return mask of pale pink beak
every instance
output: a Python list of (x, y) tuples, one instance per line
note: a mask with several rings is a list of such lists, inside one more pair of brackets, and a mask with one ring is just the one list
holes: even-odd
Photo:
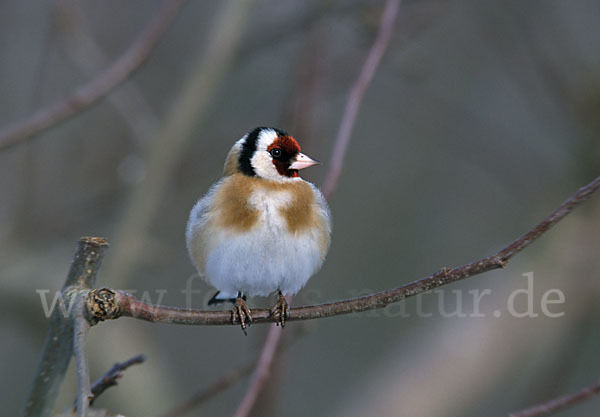
[(315, 165), (320, 164), (320, 162), (314, 159), (313, 159), (302, 153), (298, 153), (289, 167), (289, 169), (299, 170), (302, 169)]

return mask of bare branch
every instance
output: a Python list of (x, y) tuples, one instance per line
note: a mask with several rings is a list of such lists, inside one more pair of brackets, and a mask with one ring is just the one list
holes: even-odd
[(77, 388), (76, 407), (76, 417), (86, 417), (90, 401), (92, 397), (90, 386), (90, 382), (89, 369), (87, 355), (87, 344), (90, 324), (85, 315), (85, 305), (83, 296), (79, 296), (77, 301), (76, 316), (74, 320), (74, 351), (78, 389)]
[(89, 406), (93, 405), (94, 401), (107, 389), (118, 384), (118, 380), (123, 376), (123, 372), (132, 365), (140, 364), (146, 361), (146, 355), (140, 354), (124, 362), (114, 364), (112, 368), (107, 372), (92, 385), (91, 390), (92, 397), (89, 402)]
[(582, 389), (576, 393), (559, 397), (545, 403), (534, 406), (518, 412), (509, 414), (509, 417), (534, 417), (548, 414), (556, 412), (562, 409), (590, 398), (596, 395), (600, 394), (600, 379), (598, 382), (588, 387)]
[[(370, 50), (362, 69), (349, 97), (334, 146), (332, 160), (324, 182), (323, 191), (326, 198), (330, 197), (337, 184), (345, 156), (346, 150), (350, 141), (350, 135), (364, 94), (374, 75), (383, 54), (387, 48), (401, 0), (387, 0), (386, 4), (381, 17), (378, 35)], [(238, 408), (233, 417), (248, 417), (267, 381), (270, 370), (281, 336), (281, 332), (274, 323), (269, 330), (259, 361), (255, 369), (249, 386)]]
[[(535, 227), (495, 254), (463, 266), (452, 268), (444, 268), (430, 276), (393, 289), (361, 297), (324, 304), (291, 308), (289, 321), (306, 320), (360, 312), (384, 307), (390, 304), (475, 275), (505, 267), (511, 258), (520, 252), (536, 240), (585, 201), (600, 188), (600, 176), (581, 188)], [(96, 320), (114, 319), (125, 316), (152, 322), (194, 325), (231, 325), (231, 311), (207, 311), (147, 304), (124, 292), (105, 288), (90, 291), (88, 298), (88, 308)], [(253, 309), (253, 323), (275, 322), (268, 309)]]
[(183, 4), (186, 0), (165, 0), (162, 6), (152, 20), (123, 55), (101, 74), (77, 89), (70, 95), (61, 99), (49, 106), (41, 109), (24, 119), (6, 127), (0, 131), (0, 150), (5, 149), (30, 139), (46, 130), (94, 104), (133, 74), (145, 61)]
[(282, 333), (276, 324), (272, 324), (267, 335), (259, 360), (254, 370), (253, 375), (247, 390), (233, 417), (247, 417), (255, 404), (257, 399), (268, 379), (271, 367)]
[[(54, 405), (59, 389), (73, 352), (73, 343), (74, 327), (72, 318), (64, 316), (61, 308), (56, 308), (52, 315), (41, 358), (33, 384), (32, 388), (23, 410), (22, 415), (26, 417), (40, 416), (49, 417), (54, 415)], [(85, 237), (80, 239), (67, 279), (62, 291), (63, 295), (61, 302), (68, 308), (73, 297), (78, 295), (74, 288), (89, 288), (95, 285), (96, 274), (103, 256), (104, 250), (108, 245), (105, 239), (90, 237)]]
[(204, 402), (225, 390), (240, 379), (250, 374), (255, 367), (255, 363), (250, 363), (238, 368), (230, 371), (222, 376), (209, 386), (196, 393), (182, 404), (165, 413), (162, 417), (180, 417), (190, 412)]
[[(69, 21), (70, 32), (62, 40), (65, 45), (65, 51), (72, 62), (82, 71), (84, 75), (91, 78), (97, 74), (99, 68), (107, 68), (112, 60), (104, 53), (103, 49), (91, 32), (91, 25), (84, 13), (84, 3), (77, 0), (64, 0), (54, 3), (59, 19)], [(143, 93), (133, 82), (125, 82), (106, 96), (107, 101), (116, 111), (128, 128), (136, 144), (141, 148), (151, 138), (160, 122)]]
[(133, 191), (125, 208), (116, 225), (115, 248), (114, 255), (108, 261), (104, 271), (110, 276), (117, 277), (122, 284), (129, 278), (144, 250), (144, 242), (148, 241), (147, 235), (151, 229), (159, 208), (164, 199), (189, 145), (193, 138), (192, 132), (202, 121), (207, 109), (232, 66), (238, 46), (243, 39), (247, 14), (252, 10), (251, 2), (247, 1), (229, 0), (218, 2), (218, 11), (211, 19), (211, 28), (208, 35), (206, 48), (199, 48), (188, 69), (188, 76), (183, 80), (181, 89), (175, 96), (163, 123), (151, 139), (145, 153), (144, 161), (147, 174), (144, 179)]
[(400, 0), (388, 0), (382, 13), (378, 35), (373, 45), (363, 66), (357, 81), (353, 87), (347, 101), (339, 131), (337, 134), (331, 159), (329, 163), (330, 169), (322, 187), (323, 194), (329, 198), (337, 184), (339, 177), (341, 173), (352, 130), (365, 92), (370, 84), (372, 79), (384, 53), (388, 46), (400, 4)]
[[(244, 377), (250, 374), (255, 368), (260, 358), (259, 358), (230, 371), (223, 375), (211, 384), (196, 393), (184, 402), (161, 416), (162, 417), (180, 417), (190, 412), (209, 399), (222, 392), (230, 386)], [(298, 340), (308, 332), (309, 325), (305, 322), (303, 325), (295, 326), (292, 333), (292, 337), (285, 340), (280, 348), (277, 352), (277, 357), (286, 351)]]

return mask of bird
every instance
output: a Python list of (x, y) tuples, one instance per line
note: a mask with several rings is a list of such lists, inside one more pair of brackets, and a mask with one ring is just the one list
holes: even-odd
[(207, 282), (218, 290), (208, 305), (231, 300), (233, 304), (231, 320), (233, 324), (240, 324), (243, 333), (252, 321), (251, 311), (246, 304), (246, 297), (278, 295), (277, 303), (269, 312), (283, 328), (289, 315), (289, 306), (284, 296), (295, 295), (322, 266), (330, 246), (332, 228), (330, 210), (324, 197), (317, 187), (299, 177), (299, 171), (320, 163), (302, 152), (298, 141), (284, 130), (268, 127), (257, 127), (235, 142), (227, 155), (222, 176), (193, 207), (190, 213), (186, 229), (187, 248), (191, 261)]

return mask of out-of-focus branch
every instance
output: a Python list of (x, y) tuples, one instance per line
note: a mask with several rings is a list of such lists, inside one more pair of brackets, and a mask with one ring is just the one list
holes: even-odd
[(131, 358), (124, 362), (114, 364), (112, 368), (107, 372), (92, 385), (91, 390), (92, 397), (89, 402), (89, 406), (93, 405), (94, 401), (107, 389), (118, 384), (118, 380), (122, 377), (125, 370), (131, 366), (136, 364), (140, 364), (146, 361), (146, 355), (141, 354)]
[[(90, 31), (91, 24), (87, 21), (83, 8), (84, 3), (77, 0), (55, 2), (56, 13), (61, 21), (67, 22), (62, 44), (68, 57), (88, 77), (92, 77), (97, 73), (99, 68), (108, 67), (111, 61)], [(123, 84), (106, 96), (106, 100), (113, 107), (129, 129), (132, 137), (138, 146), (143, 147), (151, 138), (159, 123), (158, 118), (144, 96), (131, 79)]]
[(386, 49), (389, 43), (400, 4), (400, 0), (388, 0), (382, 15), (378, 34), (363, 66), (358, 78), (351, 91), (345, 107), (341, 124), (336, 137), (331, 159), (329, 163), (330, 169), (330, 173), (327, 177), (322, 187), (323, 192), (326, 197), (330, 196), (336, 186), (342, 170), (353, 127), (365, 92), (370, 84)]
[(250, 363), (232, 370), (223, 375), (207, 387), (196, 393), (194, 395), (178, 406), (170, 410), (161, 417), (180, 417), (185, 415), (190, 412), (204, 402), (227, 389), (233, 384), (251, 373), (255, 367), (256, 363)]
[(518, 412), (509, 414), (509, 417), (535, 417), (545, 415), (556, 412), (572, 405), (588, 399), (596, 395), (600, 394), (600, 380), (592, 385), (584, 388), (573, 394), (562, 396), (542, 404), (540, 404)]
[(28, 140), (86, 108), (93, 105), (130, 76), (144, 63), (172, 20), (186, 0), (165, 0), (163, 4), (152, 20), (123, 55), (101, 74), (77, 89), (71, 94), (50, 105), (37, 111), (24, 119), (6, 127), (0, 131), (0, 150), (7, 148)]
[(244, 31), (245, 17), (252, 3), (248, 1), (227, 0), (219, 3), (219, 11), (213, 19), (206, 49), (199, 53), (189, 68), (189, 75), (184, 81), (180, 91), (176, 96), (163, 125), (159, 129), (148, 145), (147, 155), (144, 156), (147, 176), (134, 190), (116, 227), (115, 246), (114, 254), (106, 265), (106, 274), (125, 283), (135, 266), (142, 251), (144, 242), (148, 240), (146, 236), (154, 221), (158, 209), (160, 205), (192, 137), (192, 132), (201, 121), (207, 108), (229, 70)]
[[(495, 254), (462, 266), (451, 268), (444, 268), (430, 276), (393, 289), (361, 297), (319, 305), (291, 308), (288, 321), (306, 320), (360, 312), (384, 307), (390, 304), (472, 276), (493, 270), (506, 267), (509, 260), (531, 244), (585, 201), (600, 188), (600, 176), (581, 188), (536, 226)], [(152, 322), (194, 325), (231, 325), (231, 311), (207, 311), (155, 305), (145, 303), (122, 291), (103, 288), (90, 291), (88, 298), (88, 308), (95, 320), (114, 319), (125, 316)], [(252, 309), (253, 324), (276, 321), (268, 309)]]
[(263, 346), (260, 357), (255, 368), (249, 385), (233, 417), (245, 417), (249, 415), (256, 402), (257, 399), (268, 379), (271, 367), (281, 336), (281, 331), (276, 324), (272, 324), (270, 328)]
[[(401, 0), (387, 0), (380, 22), (378, 34), (349, 97), (346, 108), (333, 149), (333, 158), (326, 177), (323, 189), (325, 197), (329, 198), (337, 184), (345, 155), (350, 139), (350, 135), (365, 91), (373, 77), (383, 54), (387, 48)], [(272, 363), (281, 338), (281, 333), (276, 324), (272, 324), (270, 328), (259, 359), (248, 387), (233, 417), (247, 417), (253, 408), (268, 379)], [(290, 296), (287, 302), (291, 302)]]
[[(239, 380), (248, 375), (254, 370), (260, 358), (257, 359), (229, 371), (220, 377), (212, 383), (194, 394), (184, 402), (163, 414), (161, 417), (181, 417), (189, 413), (208, 400), (225, 390)], [(291, 347), (297, 340), (308, 332), (309, 326), (305, 322), (304, 325), (294, 326), (292, 338), (287, 338), (280, 348), (277, 352), (277, 357), (285, 351)]]
[(76, 417), (86, 417), (92, 395), (90, 387), (90, 382), (89, 369), (87, 355), (87, 346), (90, 324), (86, 316), (84, 298), (78, 295), (77, 299), (76, 314), (74, 320), (74, 352), (76, 371), (77, 382), (76, 413)]
[(54, 415), (54, 405), (59, 389), (73, 352), (74, 328), (73, 320), (68, 309), (72, 307), (80, 289), (89, 288), (95, 285), (96, 274), (103, 256), (104, 249), (108, 246), (106, 240), (99, 238), (88, 237), (80, 239), (66, 282), (62, 290), (62, 298), (58, 301), (64, 304), (66, 314), (57, 306), (52, 315), (41, 358), (33, 384), (32, 389), (25, 404), (22, 415), (26, 417), (40, 416), (49, 417)]

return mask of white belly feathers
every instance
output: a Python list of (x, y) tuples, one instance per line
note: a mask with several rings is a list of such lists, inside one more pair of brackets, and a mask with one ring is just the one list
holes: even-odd
[[(203, 236), (206, 241), (202, 245), (204, 265), (196, 265), (201, 271), (203, 266), (207, 282), (222, 292), (219, 297), (234, 298), (239, 291), (249, 296), (266, 296), (278, 290), (286, 294), (295, 294), (303, 287), (311, 276), (318, 271), (323, 262), (322, 243), (319, 239), (319, 231), (311, 228), (292, 233), (282, 212), (292, 201), (292, 196), (289, 190), (270, 190), (262, 188), (255, 188), (248, 199), (248, 205), (259, 213), (256, 223), (248, 230), (241, 232), (234, 229), (210, 226), (210, 216), (218, 213), (209, 213), (210, 202), (201, 200), (197, 205), (198, 211), (207, 210), (203, 213), (197, 213), (195, 222), (191, 216), (188, 228), (188, 244), (191, 254), (194, 250), (194, 239)], [(325, 207), (322, 215), (328, 220), (327, 208)], [(202, 200), (211, 199), (215, 193), (210, 193)], [(205, 228), (199, 234), (197, 228)]]

